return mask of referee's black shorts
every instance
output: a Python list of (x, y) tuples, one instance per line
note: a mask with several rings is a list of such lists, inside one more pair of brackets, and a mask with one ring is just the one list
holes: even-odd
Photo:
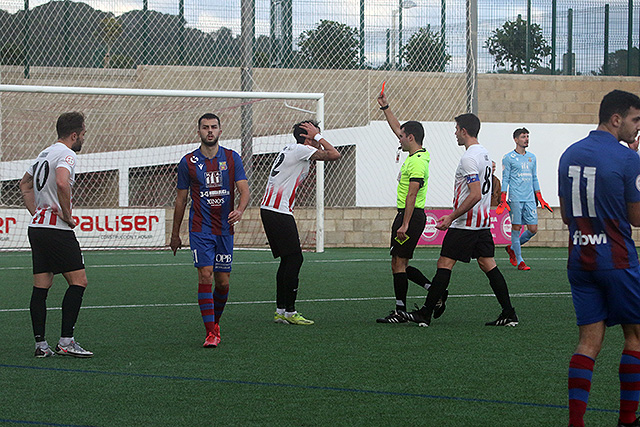
[(411, 259), (418, 242), (424, 230), (426, 222), (426, 217), (424, 209), (414, 208), (407, 232), (405, 234), (410, 237), (406, 242), (402, 243), (398, 242), (395, 238), (397, 237), (397, 231), (402, 225), (404, 218), (404, 209), (399, 209), (397, 214), (393, 222), (391, 233), (390, 248), (390, 254), (400, 258)]
[(302, 252), (300, 242), (297, 226), (293, 215), (286, 214), (266, 209), (260, 209), (260, 214), (263, 226), (274, 258), (290, 255)]
[(440, 255), (448, 258), (467, 263), (473, 258), (476, 259), (482, 257), (490, 258), (494, 257), (495, 252), (495, 248), (490, 229), (470, 230), (453, 228), (449, 228), (444, 238), (441, 250)]
[(74, 232), (71, 230), (64, 230), (40, 227), (28, 227), (28, 236), (30, 243), (32, 254), (33, 274), (48, 273), (58, 274), (85, 269), (82, 253)]

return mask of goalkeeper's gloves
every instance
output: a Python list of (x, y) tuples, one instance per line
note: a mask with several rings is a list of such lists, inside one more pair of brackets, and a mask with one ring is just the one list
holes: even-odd
[(510, 212), (510, 208), (506, 200), (507, 194), (506, 196), (506, 192), (502, 192), (501, 195), (501, 200), (497, 207), (496, 208), (496, 214), (499, 215), (503, 213), (505, 209), (509, 212)]
[(547, 202), (545, 202), (541, 195), (541, 192), (539, 191), (535, 193), (537, 199), (540, 204), (541, 207), (546, 209), (550, 211), (551, 212), (553, 212), (552, 208), (551, 208)]

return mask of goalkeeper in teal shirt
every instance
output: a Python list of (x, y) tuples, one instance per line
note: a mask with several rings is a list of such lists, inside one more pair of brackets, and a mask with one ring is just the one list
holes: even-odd
[[(537, 213), (536, 198), (542, 207), (552, 212), (551, 208), (542, 197), (537, 176), (536, 158), (534, 154), (526, 151), (529, 144), (529, 132), (525, 127), (514, 130), (513, 137), (516, 146), (514, 150), (504, 155), (502, 161), (503, 170), (502, 175), (502, 185), (501, 200), (496, 210), (496, 214), (501, 214), (505, 209), (510, 212), (512, 226), (511, 235), (511, 244), (505, 248), (509, 256), (511, 264), (521, 270), (530, 270), (523, 260), (521, 252), (521, 246), (530, 240), (537, 232), (538, 217)], [(522, 225), (527, 225), (527, 229), (521, 234)]]

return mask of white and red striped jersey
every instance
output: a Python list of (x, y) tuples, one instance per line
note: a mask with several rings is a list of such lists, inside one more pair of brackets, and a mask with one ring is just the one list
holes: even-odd
[(70, 173), (70, 185), (73, 186), (75, 178), (76, 153), (62, 143), (56, 142), (41, 152), (32, 165), (28, 168), (26, 172), (33, 176), (33, 183), (36, 207), (36, 211), (28, 227), (36, 227), (53, 228), (65, 230), (71, 230), (72, 228), (53, 212), (62, 212), (57, 192), (56, 175), (58, 168), (66, 168)]
[(318, 149), (308, 145), (294, 143), (285, 146), (276, 158), (272, 166), (264, 195), (261, 202), (261, 208), (292, 215), (295, 202), (296, 190), (307, 175), (309, 170), (310, 158)]
[(490, 228), (490, 211), (492, 176), (492, 163), (487, 150), (481, 144), (474, 144), (469, 147), (461, 158), (455, 174), (454, 193), (453, 205), (455, 210), (470, 195), (468, 184), (476, 181), (480, 181), (482, 198), (475, 206), (466, 213), (454, 220), (450, 227), (454, 228), (471, 230), (486, 229)]

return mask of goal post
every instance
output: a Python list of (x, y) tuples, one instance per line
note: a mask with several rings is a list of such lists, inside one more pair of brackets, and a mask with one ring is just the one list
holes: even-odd
[[(87, 142), (79, 156), (74, 189), (74, 213), (88, 219), (76, 228), (82, 247), (95, 248), (165, 247), (170, 225), (164, 211), (171, 211), (175, 197), (175, 167), (182, 157), (199, 146), (196, 136), (196, 122), (199, 116), (210, 111), (221, 117), (222, 134), (220, 144), (243, 155), (239, 135), (243, 125), (238, 109), (249, 104), (258, 111), (258, 121), (253, 124), (251, 170), (246, 170), (252, 190), (250, 207), (254, 212), (249, 221), (252, 225), (243, 224), (236, 228), (236, 241), (242, 240), (244, 232), (256, 235), (239, 246), (265, 245), (258, 213), (264, 185), (273, 159), (283, 146), (292, 142), (291, 126), (300, 120), (315, 119), (323, 128), (324, 118), (324, 93), (219, 91), (19, 85), (0, 84), (0, 233), (0, 251), (28, 248), (25, 236), (29, 213), (23, 208), (17, 184), (31, 162), (40, 151), (55, 140), (55, 118), (65, 111), (83, 111), (87, 116)], [(315, 162), (315, 197), (306, 197), (315, 207), (315, 229), (307, 233), (312, 237), (302, 238), (303, 245), (318, 252), (324, 252), (324, 163)], [(153, 237), (134, 236), (137, 228), (150, 231), (154, 224), (156, 233)], [(136, 216), (136, 210), (151, 212), (146, 217)], [(302, 107), (291, 106), (286, 101), (302, 102)]]

